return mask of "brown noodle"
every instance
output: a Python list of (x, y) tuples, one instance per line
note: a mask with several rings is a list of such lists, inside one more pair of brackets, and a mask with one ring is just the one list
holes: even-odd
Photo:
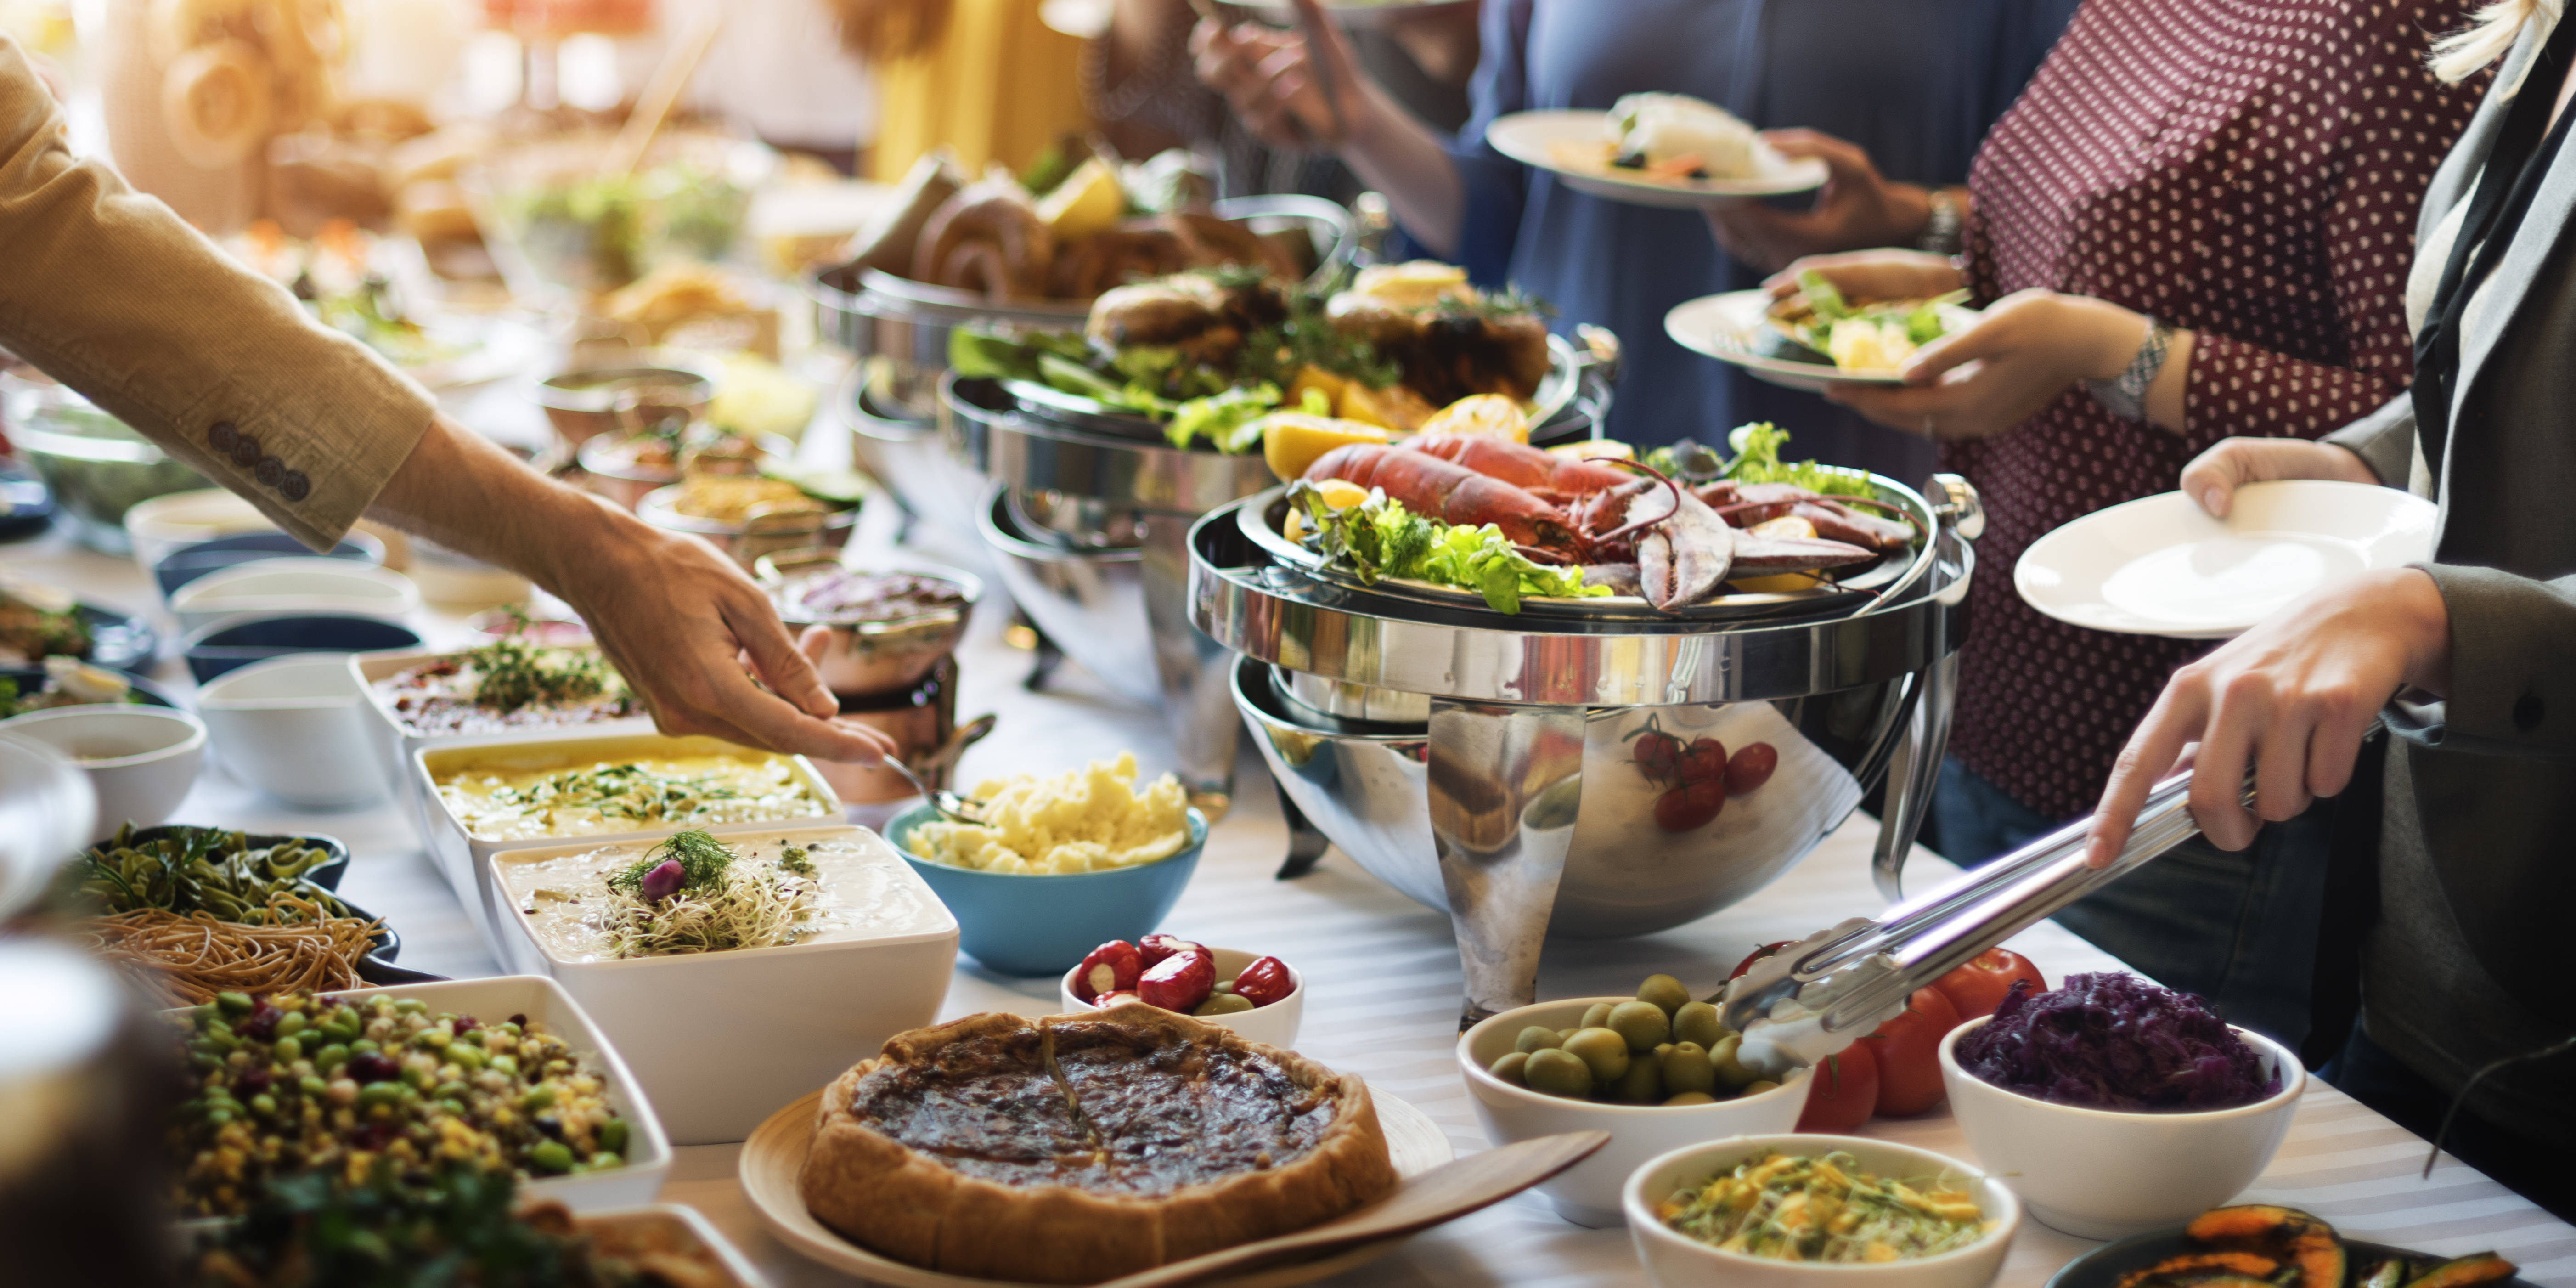
[(360, 986), (355, 964), (369, 949), (381, 923), (357, 918), (329, 916), (309, 901), (281, 895), (270, 904), (285, 924), (251, 925), (224, 921), (203, 910), (186, 916), (152, 908), (93, 919), (85, 924), (103, 957), (135, 968), (142, 980), (180, 1004), (202, 1004), (224, 991), (265, 994), (296, 991), (319, 992)]

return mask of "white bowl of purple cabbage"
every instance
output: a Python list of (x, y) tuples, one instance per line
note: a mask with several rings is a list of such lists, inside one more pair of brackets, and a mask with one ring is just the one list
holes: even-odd
[(2123, 973), (2072, 974), (2054, 991), (2031, 993), (2019, 984), (1991, 1016), (1952, 1029), (1938, 1048), (1944, 1083), (1957, 1121), (1982, 1166), (2008, 1183), (2035, 1218), (2055, 1230), (2105, 1240), (2172, 1226), (2233, 1199), (2260, 1175), (2284, 1140), (2307, 1079), (2294, 1053), (2260, 1034), (2226, 1025), (2199, 999)]

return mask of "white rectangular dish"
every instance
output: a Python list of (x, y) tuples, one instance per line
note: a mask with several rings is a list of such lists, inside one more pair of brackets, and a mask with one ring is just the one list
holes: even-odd
[[(531, 1180), (520, 1192), (529, 1199), (552, 1199), (583, 1215), (652, 1203), (672, 1167), (671, 1147), (649, 1100), (624, 1060), (594, 1021), (557, 981), (541, 975), (519, 975), (344, 990), (323, 995), (357, 1001), (379, 996), (419, 999), (432, 1014), (451, 1013), (499, 1022), (519, 1015), (549, 1028), (602, 1080), (608, 1102), (629, 1125), (625, 1165), (621, 1168)], [(193, 1007), (163, 1012), (183, 1020)]]
[(830, 786), (804, 756), (789, 757), (795, 779), (811, 791), (820, 805), (812, 812), (790, 818), (741, 823), (700, 824), (673, 822), (611, 834), (497, 840), (475, 837), (440, 796), (437, 786), (440, 775), (472, 765), (525, 769), (593, 763), (614, 759), (743, 753), (750, 750), (708, 737), (673, 738), (653, 733), (603, 734), (585, 730), (577, 734), (462, 740), (425, 747), (411, 753), (408, 771), (425, 817), (424, 840), (433, 862), (444, 873), (496, 956), (506, 958), (508, 940), (501, 923), (509, 916), (493, 893), (489, 857), (505, 850), (579, 842), (591, 845), (661, 836), (696, 825), (715, 834), (842, 822), (842, 805)]
[(741, 1251), (734, 1247), (707, 1217), (690, 1207), (673, 1203), (652, 1203), (606, 1211), (591, 1212), (578, 1218), (583, 1231), (596, 1235), (613, 1232), (609, 1243), (623, 1242), (622, 1236), (659, 1226), (676, 1226), (710, 1254), (730, 1278), (735, 1288), (770, 1288), (769, 1282)]
[[(423, 748), (469, 742), (545, 739), (575, 733), (587, 735), (644, 734), (655, 732), (650, 716), (578, 725), (552, 725), (488, 732), (445, 734), (417, 732), (393, 707), (390, 700), (375, 688), (376, 683), (415, 667), (460, 658), (464, 650), (405, 650), (351, 654), (348, 662), (363, 698), (371, 748), (392, 796), (410, 818), (425, 847), (437, 829), (438, 811), (433, 800), (422, 795), (418, 779), (411, 771), (411, 756)], [(460, 871), (446, 873), (451, 881), (470, 874)], [(466, 898), (470, 886), (457, 889), (460, 899)]]
[(872, 831), (854, 826), (740, 826), (722, 839), (745, 849), (737, 863), (774, 858), (775, 844), (844, 843), (858, 852), (817, 866), (866, 886), (843, 893), (863, 910), (826, 936), (783, 946), (620, 959), (595, 957), (549, 941), (542, 923), (571, 909), (513, 894), (548, 882), (573, 883), (560, 875), (523, 875), (541, 864), (609, 849), (640, 858), (655, 842), (598, 838), (497, 851), (483, 861), (503, 928), (505, 966), (549, 974), (576, 998), (625, 1055), (657, 1107), (672, 1141), (688, 1145), (742, 1140), (775, 1110), (811, 1092), (878, 1050), (890, 1035), (934, 1022), (953, 973), (959, 930), (952, 915), (892, 846)]

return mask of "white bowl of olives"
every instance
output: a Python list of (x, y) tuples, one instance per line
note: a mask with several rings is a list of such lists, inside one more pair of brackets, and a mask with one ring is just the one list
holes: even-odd
[(1692, 1000), (1677, 979), (1651, 976), (1637, 996), (1582, 998), (1540, 1003), (1496, 1014), (1469, 1029), (1459, 1040), (1456, 1057), (1487, 1136), (1495, 1146), (1558, 1133), (1601, 1129), (1613, 1140), (1587, 1160), (1538, 1187), (1566, 1220), (1590, 1228), (1622, 1226), (1622, 1191), (1629, 1174), (1643, 1162), (1683, 1145), (1741, 1135), (1791, 1132), (1805, 1107), (1810, 1080), (1803, 1069), (1781, 1083), (1761, 1078), (1734, 1058), (1735, 1036), (1723, 1029), (1714, 1006)]

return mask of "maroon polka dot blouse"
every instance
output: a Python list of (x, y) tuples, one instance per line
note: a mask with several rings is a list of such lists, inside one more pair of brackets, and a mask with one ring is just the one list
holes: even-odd
[(2465, 25), (2467, 0), (2090, 0), (1976, 157), (1967, 256), (1972, 287), (1982, 302), (2035, 286), (2100, 298), (2198, 332), (2186, 391), (2187, 435), (2113, 417), (2079, 385), (2029, 421), (1987, 440), (1943, 445), (1943, 464), (1979, 486), (1990, 517), (1978, 556), (1952, 752), (1979, 775), (2042, 814), (2068, 818), (2093, 806), (2117, 752), (2174, 669), (2207, 645), (2085, 630), (2040, 616), (2014, 593), (2013, 566), (2033, 539), (2086, 513), (2174, 488), (2181, 467), (2228, 435), (2321, 437), (2403, 391), (2412, 366), (2401, 306), (2420, 195), (2482, 94), (2481, 85), (2443, 86), (2424, 66), (2431, 37)]

